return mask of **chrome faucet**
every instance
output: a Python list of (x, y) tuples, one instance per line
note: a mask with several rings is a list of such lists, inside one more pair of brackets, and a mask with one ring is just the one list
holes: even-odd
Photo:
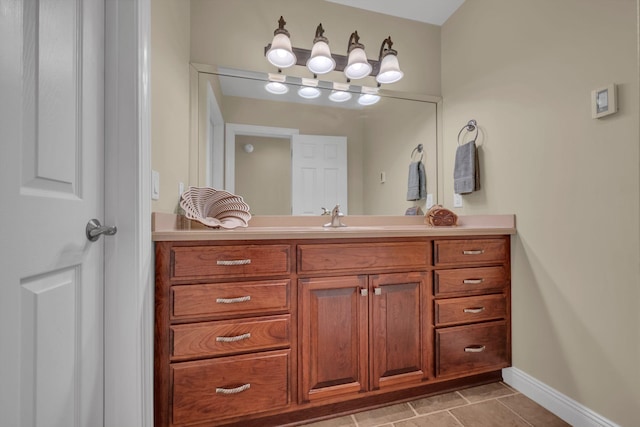
[(340, 213), (339, 205), (337, 205), (332, 209), (331, 214), (331, 222), (329, 223), (324, 224), (324, 227), (332, 227), (336, 228), (341, 227), (346, 227), (346, 225), (341, 222), (341, 218), (345, 215), (341, 212)]

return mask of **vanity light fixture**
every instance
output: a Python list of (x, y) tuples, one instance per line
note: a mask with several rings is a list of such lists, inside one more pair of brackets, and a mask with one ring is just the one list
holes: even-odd
[(379, 84), (386, 84), (396, 82), (404, 76), (399, 67), (396, 50), (392, 49), (392, 42), (390, 37), (384, 40), (381, 46), (379, 58), (375, 60), (368, 59), (364, 50), (364, 46), (360, 41), (360, 37), (357, 31), (353, 32), (348, 41), (347, 56), (331, 53), (327, 39), (324, 35), (324, 29), (321, 23), (317, 27), (311, 50), (292, 46), (289, 32), (284, 27), (286, 23), (281, 15), (278, 22), (279, 26), (274, 32), (273, 42), (264, 48), (264, 52), (269, 62), (280, 69), (295, 65), (304, 66), (315, 76), (333, 71), (343, 71), (348, 80), (361, 79), (370, 76), (374, 76)]
[(286, 68), (296, 64), (297, 59), (295, 54), (293, 52), (289, 32), (284, 27), (286, 23), (281, 15), (279, 22), (279, 27), (274, 32), (274, 37), (269, 49), (266, 53), (266, 57), (271, 64), (279, 68)]
[[(390, 84), (398, 81), (403, 77), (404, 73), (400, 70), (397, 55), (397, 51), (392, 48), (393, 43), (390, 36), (383, 41), (380, 50), (379, 59), (381, 63), (379, 72), (376, 77), (376, 81), (381, 84)], [(388, 49), (385, 49), (385, 45), (387, 45)]]
[(307, 68), (314, 74), (325, 74), (334, 70), (337, 62), (332, 58), (328, 43), (328, 39), (324, 36), (324, 30), (321, 23), (317, 27), (310, 56), (306, 63)]
[(317, 98), (321, 95), (321, 91), (317, 87), (319, 82), (315, 79), (302, 78), (302, 86), (298, 90), (298, 95), (303, 98), (308, 99), (313, 99)]
[(339, 103), (348, 101), (353, 97), (349, 91), (348, 93), (349, 84), (339, 83), (333, 83), (333, 89), (329, 97), (331, 101)]
[(282, 74), (278, 74), (268, 73), (269, 82), (265, 85), (265, 89), (269, 92), (273, 94), (279, 95), (286, 94), (289, 90), (287, 85), (284, 84), (286, 80), (286, 76)]
[(378, 89), (376, 88), (362, 87), (362, 92), (358, 99), (358, 102), (360, 105), (367, 106), (376, 104), (380, 99), (380, 95), (378, 95)]

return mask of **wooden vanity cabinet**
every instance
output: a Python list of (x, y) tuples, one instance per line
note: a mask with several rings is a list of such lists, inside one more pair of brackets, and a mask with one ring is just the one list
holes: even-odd
[(156, 242), (155, 405), (155, 427), (260, 426), (292, 425), (326, 417), (500, 380), (502, 368), (510, 365), (511, 353), (509, 236), (263, 240), (247, 242), (230, 241)]

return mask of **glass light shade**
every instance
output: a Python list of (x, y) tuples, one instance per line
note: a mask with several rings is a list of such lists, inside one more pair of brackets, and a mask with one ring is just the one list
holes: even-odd
[(307, 68), (314, 74), (325, 74), (334, 70), (336, 65), (335, 61), (331, 56), (329, 45), (323, 41), (316, 41), (313, 46), (310, 57), (306, 64)]
[(348, 79), (360, 79), (365, 77), (369, 75), (372, 71), (372, 67), (369, 63), (366, 56), (364, 49), (355, 47), (349, 54), (348, 63), (344, 71), (344, 73)]
[(321, 95), (321, 91), (318, 88), (314, 87), (307, 86), (303, 86), (298, 89), (298, 95), (303, 98), (308, 99), (313, 99), (318, 97)]
[(271, 81), (265, 85), (265, 89), (269, 92), (273, 94), (279, 95), (286, 94), (289, 90), (287, 86), (282, 83), (274, 81)]
[(351, 99), (352, 97), (351, 93), (349, 92), (344, 91), (340, 90), (333, 90), (329, 96), (330, 101), (341, 103), (339, 102), (345, 102)]
[(359, 96), (358, 100), (358, 104), (366, 106), (375, 104), (380, 100), (380, 96), (379, 95), (371, 94), (363, 94)]
[(296, 64), (297, 59), (292, 50), (292, 47), (290, 39), (286, 34), (279, 33), (274, 36), (271, 46), (266, 55), (269, 62), (273, 65), (279, 68), (286, 68)]
[(388, 84), (393, 83), (398, 81), (403, 78), (404, 73), (400, 70), (398, 60), (396, 55), (392, 54), (388, 54), (381, 60), (380, 70), (376, 78), (377, 82), (383, 84)]

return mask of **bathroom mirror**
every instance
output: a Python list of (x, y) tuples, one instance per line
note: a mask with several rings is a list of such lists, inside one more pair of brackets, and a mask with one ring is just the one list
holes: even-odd
[[(403, 215), (409, 207), (418, 206), (426, 212), (427, 200), (407, 201), (407, 188), (410, 162), (421, 160), (425, 165), (428, 195), (434, 204), (442, 195), (438, 182), (438, 126), (441, 110), (438, 97), (397, 92), (382, 89), (378, 90), (380, 98), (374, 105), (359, 105), (358, 100), (363, 91), (362, 87), (352, 84), (347, 91), (352, 96), (348, 102), (332, 102), (328, 98), (332, 91), (331, 82), (318, 81), (320, 95), (314, 99), (307, 99), (297, 95), (303, 84), (300, 78), (286, 77), (283, 83), (287, 89), (286, 95), (273, 95), (264, 88), (269, 81), (269, 74), (192, 63), (191, 74), (192, 123), (191, 142), (191, 184), (225, 189), (243, 196), (255, 215), (319, 214), (322, 207), (330, 209), (339, 202), (350, 215)], [(300, 182), (299, 171), (292, 169), (292, 146), (296, 135), (307, 135), (317, 139), (323, 137), (346, 139), (346, 158), (344, 163), (346, 183), (336, 187), (346, 190), (345, 201), (340, 202), (339, 196), (311, 199), (310, 191), (302, 191), (305, 204), (311, 206), (311, 210), (301, 211), (294, 207), (301, 196), (295, 194), (295, 184)], [(337, 172), (328, 176), (327, 180), (339, 179)]]

